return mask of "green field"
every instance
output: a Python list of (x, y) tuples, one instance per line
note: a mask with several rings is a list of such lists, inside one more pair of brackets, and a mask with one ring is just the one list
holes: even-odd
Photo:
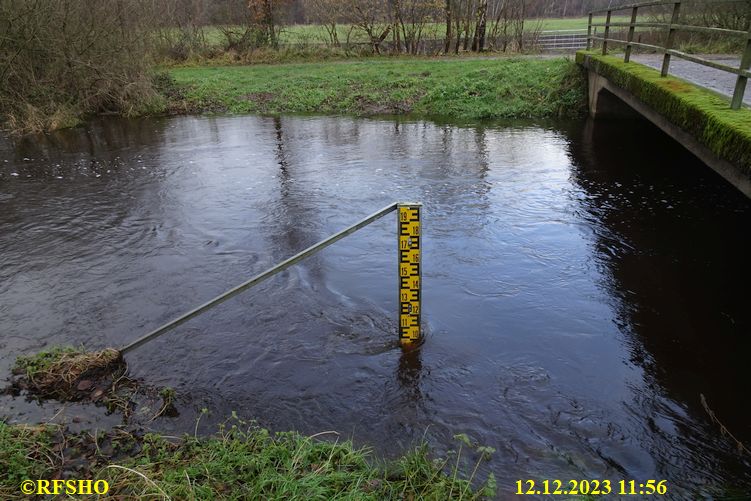
[[(531, 19), (526, 22), (526, 30), (535, 30), (539, 28), (543, 31), (576, 30), (586, 30), (588, 25), (588, 17), (566, 18)], [(328, 35), (323, 27), (318, 25), (295, 25), (284, 28), (282, 35), (282, 41), (289, 43), (312, 41), (324, 42), (328, 40)], [(430, 23), (425, 27), (423, 38), (428, 39), (436, 38), (441, 39), (445, 37), (445, 23)], [(337, 32), (340, 42), (344, 42), (352, 26), (344, 24), (338, 27)], [(630, 16), (612, 16), (611, 22), (630, 22)], [(352, 41), (365, 41), (360, 31), (354, 29), (352, 35)], [(593, 18), (593, 23), (604, 23), (606, 18)], [(602, 32), (602, 27), (597, 30)]]
[[(320, 44), (329, 42), (329, 35), (321, 25), (305, 24), (288, 26), (283, 28), (280, 35), (280, 42), (287, 44)], [(587, 16), (578, 18), (563, 18), (531, 19), (526, 22), (527, 30), (535, 30), (539, 28), (544, 31), (573, 30), (586, 30), (588, 22)], [(346, 43), (348, 36), (351, 43), (363, 43), (368, 41), (362, 30), (354, 29), (350, 24), (342, 24), (337, 26), (337, 35), (340, 43)], [(445, 37), (445, 23), (428, 23), (423, 30), (423, 39), (441, 39)], [(221, 44), (224, 37), (220, 28), (216, 27), (208, 27), (204, 29), (207, 42), (211, 44)], [(630, 16), (613, 16), (611, 22), (630, 22)], [(604, 23), (605, 17), (593, 19), (594, 23)], [(597, 30), (602, 32), (602, 27)]]
[(226, 111), (234, 113), (304, 113), (374, 115), (415, 113), (422, 115), (449, 117), (456, 120), (471, 120), (513, 118), (538, 118), (580, 114), (586, 107), (584, 77), (574, 62), (562, 58), (541, 60), (526, 58), (480, 59), (378, 58), (349, 62), (290, 64), (220, 67), (188, 67), (169, 70), (177, 87), (165, 93), (173, 96), (171, 106), (175, 112), (210, 111)]

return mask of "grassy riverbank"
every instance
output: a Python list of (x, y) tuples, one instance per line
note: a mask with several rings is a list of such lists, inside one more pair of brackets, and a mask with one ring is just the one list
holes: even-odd
[(475, 449), (470, 460), (465, 448), (457, 451), (461, 458), (431, 460), (425, 447), (418, 447), (395, 461), (382, 463), (373, 460), (367, 449), (355, 449), (350, 442), (335, 442), (336, 434), (308, 437), (293, 433), (270, 434), (267, 430), (251, 426), (235, 418), (210, 437), (185, 436), (179, 439), (118, 429), (107, 433), (88, 432), (73, 434), (58, 426), (17, 426), (0, 423), (0, 499), (30, 499), (20, 491), (23, 480), (47, 479), (105, 480), (110, 487), (104, 499), (363, 499), (422, 499), (435, 500), (456, 499), (471, 500), (494, 496), (495, 482), (492, 476), (477, 488), (477, 467), (491, 450), (486, 448)]
[[(195, 433), (178, 438), (142, 432), (142, 421), (129, 419), (132, 411), (139, 416), (143, 404), (131, 399), (135, 393), (148, 393), (148, 385), (132, 380), (121, 393), (127, 368), (116, 350), (89, 352), (71, 348), (55, 348), (33, 355), (18, 358), (11, 379), (11, 392), (42, 400), (106, 402), (109, 411), (123, 414), (123, 425), (111, 429), (73, 433), (61, 425), (9, 425), (0, 419), (0, 499), (27, 499), (20, 487), (25, 480), (103, 480), (110, 484), (106, 499), (136, 498), (157, 499), (333, 499), (476, 499), (494, 496), (495, 482), (492, 474), (480, 481), (477, 467), (495, 451), (472, 443), (466, 435), (456, 435), (458, 450), (445, 459), (431, 459), (426, 446), (420, 446), (389, 463), (374, 460), (367, 449), (357, 449), (334, 432), (325, 432), (309, 437), (293, 432), (273, 434), (232, 414), (213, 436), (199, 436)], [(162, 415), (172, 400), (162, 390), (163, 408), (146, 421), (146, 425)], [(146, 407), (157, 409), (156, 403), (147, 403)]]
[(586, 109), (585, 83), (580, 69), (571, 61), (564, 59), (438, 59), (413, 58), (379, 59), (354, 62), (294, 64), (223, 67), (176, 68), (169, 71), (176, 85), (165, 88), (173, 112), (226, 111), (233, 113), (308, 113), (368, 115), (411, 113), (464, 120), (511, 118), (537, 118), (578, 115)]
[[(148, 85), (148, 91), (117, 108), (125, 116), (218, 112), (275, 114), (282, 113), (307, 113), (366, 116), (377, 115), (411, 114), (459, 121), (493, 119), (568, 117), (583, 114), (586, 110), (586, 83), (581, 70), (569, 59), (524, 57), (492, 58), (443, 57), (438, 58), (373, 56), (343, 61), (296, 62), (320, 59), (321, 54), (291, 51), (267, 51), (268, 61), (256, 54), (260, 61), (275, 63), (240, 66), (189, 66), (164, 68), (153, 77)], [(18, 133), (39, 132), (78, 125), (94, 113), (88, 106), (60, 106), (48, 103), (42, 106), (25, 107), (23, 112), (7, 113), (0, 127)], [(295, 63), (278, 64), (289, 59)], [(329, 51), (324, 57), (336, 55)]]

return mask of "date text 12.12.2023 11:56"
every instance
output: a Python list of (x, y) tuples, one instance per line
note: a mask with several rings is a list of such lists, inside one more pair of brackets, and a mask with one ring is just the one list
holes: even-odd
[(667, 491), (667, 480), (648, 480), (642, 483), (631, 480), (621, 480), (615, 483), (608, 480), (571, 480), (567, 481), (555, 480), (543, 480), (538, 483), (534, 480), (519, 480), (515, 482), (517, 488), (515, 494), (520, 495), (606, 495), (610, 494), (625, 495), (664, 495)]

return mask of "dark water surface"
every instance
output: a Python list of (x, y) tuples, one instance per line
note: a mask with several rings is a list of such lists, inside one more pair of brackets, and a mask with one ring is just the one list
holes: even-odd
[[(88, 127), (20, 141), (0, 140), (0, 377), (5, 378), (15, 357), (56, 344), (82, 344), (92, 349), (125, 343), (396, 199), (424, 202), (424, 320), (428, 336), (420, 352), (404, 355), (396, 343), (396, 242), (394, 217), (387, 217), (245, 294), (230, 301), (128, 356), (132, 375), (177, 388), (181, 417), (155, 420), (150, 426), (169, 432), (192, 432), (201, 408), (211, 409), (198, 428), (209, 433), (233, 411), (278, 430), (297, 429), (308, 434), (333, 430), (391, 456), (424, 436), (438, 452), (456, 447), (452, 434), (463, 433), (498, 450), (483, 472), (497, 475), (500, 498), (510, 497), (517, 479), (667, 479), (669, 499), (751, 494), (751, 465), (701, 408), (700, 393), (736, 437), (751, 445), (749, 363), (751, 324), (749, 246), (751, 202), (645, 122), (465, 125), (407, 121), (250, 116), (97, 121)], [(116, 420), (95, 407), (28, 404), (23, 398), (1, 397), (0, 414), (15, 421), (68, 420), (77, 415), (98, 426)]]

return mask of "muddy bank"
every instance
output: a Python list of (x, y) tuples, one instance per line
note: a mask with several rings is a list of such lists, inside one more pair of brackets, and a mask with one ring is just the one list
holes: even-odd
[(13, 368), (9, 386), (5, 390), (7, 394), (41, 400), (53, 399), (62, 402), (88, 402), (105, 407), (109, 413), (118, 413), (122, 415), (124, 424), (129, 422), (139, 406), (155, 410), (150, 420), (163, 416), (173, 417), (178, 415), (175, 400), (176, 395), (173, 389), (166, 387), (157, 387), (140, 380), (129, 377), (127, 364), (120, 353), (113, 348), (92, 352), (66, 347), (56, 347), (37, 354), (18, 358)]

